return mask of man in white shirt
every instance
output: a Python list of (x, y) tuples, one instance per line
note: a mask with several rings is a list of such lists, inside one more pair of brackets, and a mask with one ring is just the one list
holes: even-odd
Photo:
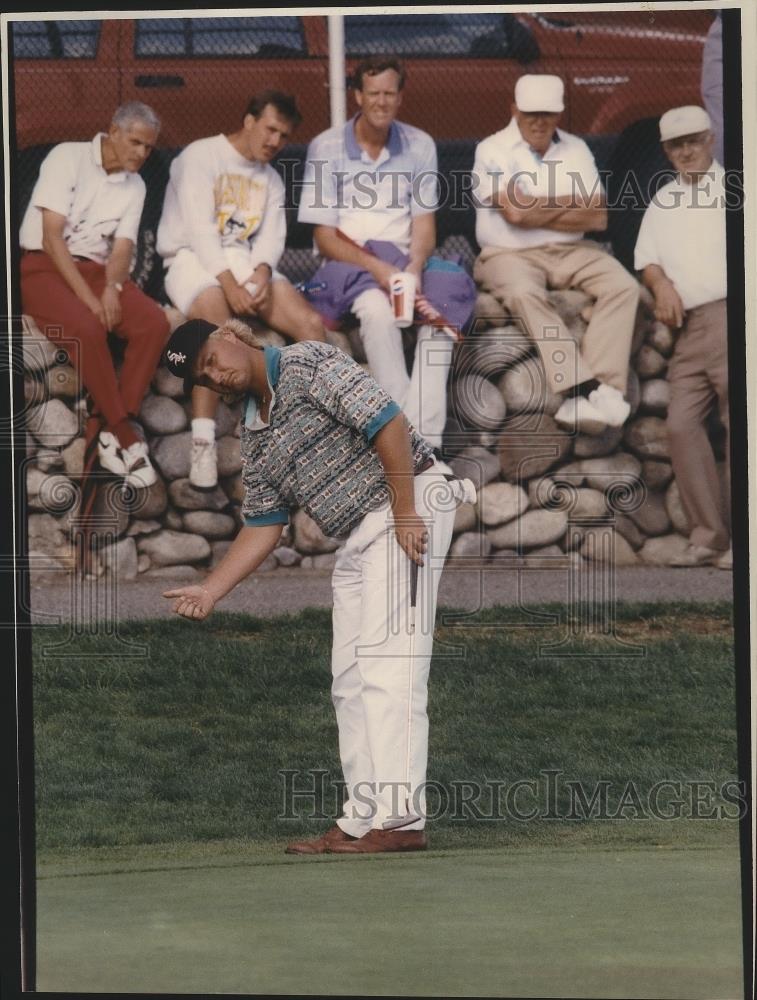
[[(712, 564), (724, 569), (732, 569), (732, 551), (729, 547), (728, 496), (722, 497), (717, 468), (704, 420), (717, 402), (720, 419), (728, 435), (729, 417), (726, 298), (727, 291), (724, 169), (712, 156), (715, 141), (708, 112), (696, 105), (671, 109), (660, 118), (660, 133), (663, 149), (677, 173), (676, 178), (660, 188), (645, 211), (635, 249), (635, 266), (654, 295), (657, 318), (679, 332), (668, 370), (670, 392), (667, 425), (672, 465), (684, 510), (691, 528), (689, 546), (673, 565), (684, 566)], [(730, 483), (728, 443), (726, 439), (726, 484)]]
[[(44, 333), (63, 337), (63, 342), (104, 425), (98, 439), (99, 463), (134, 487), (147, 487), (157, 480), (145, 444), (132, 424), (158, 363), (170, 329), (163, 310), (129, 279), (146, 188), (138, 173), (156, 143), (160, 122), (151, 107), (132, 101), (117, 109), (107, 133), (100, 133), (90, 142), (63, 142), (52, 149), (43, 162), (20, 230), (22, 306)], [(107, 340), (108, 330), (127, 341), (122, 370), (117, 378)]]
[[(438, 203), (436, 146), (430, 135), (397, 119), (406, 75), (402, 64), (392, 57), (373, 57), (359, 63), (352, 80), (359, 111), (354, 118), (315, 137), (309, 146), (298, 216), (299, 221), (314, 225), (315, 246), (323, 259), (354, 266), (356, 278), (367, 275), (369, 285), (349, 305), (360, 324), (360, 334), (371, 373), (380, 386), (401, 406), (410, 422), (439, 454), (446, 417), (446, 386), (454, 340), (429, 324), (419, 325), (412, 374), (408, 375), (404, 356), (402, 332), (395, 318), (388, 296), (390, 277), (401, 269), (414, 275), (417, 293), (423, 293), (424, 270), (436, 244), (435, 212)], [(407, 260), (404, 269), (364, 247), (370, 242)], [(318, 283), (320, 271), (312, 279)]]
[[(157, 248), (166, 265), (165, 288), (172, 303), (190, 319), (204, 319), (219, 326), (234, 316), (256, 316), (272, 328), (295, 340), (325, 340), (323, 325), (317, 313), (276, 268), (286, 243), (285, 186), (269, 162), (280, 152), (301, 119), (293, 97), (271, 89), (254, 96), (249, 103), (240, 128), (230, 135), (221, 134), (192, 142), (173, 160), (157, 237)], [(203, 387), (194, 387), (190, 481), (197, 489), (213, 489), (217, 481), (214, 419), (219, 395)]]
[[(584, 231), (605, 230), (607, 215), (601, 184), (592, 154), (583, 140), (556, 127), (564, 108), (562, 80), (557, 76), (528, 74), (517, 79), (511, 120), (506, 128), (482, 141), (477, 147), (473, 173), (477, 210), (476, 234), (481, 250), (474, 269), (475, 280), (494, 295), (521, 324), (540, 350), (550, 390), (566, 396), (555, 417), (559, 424), (594, 431), (624, 423), (631, 409), (625, 399), (628, 365), (639, 292), (638, 284), (619, 263), (593, 242), (583, 240)], [(579, 288), (596, 298), (592, 315), (579, 349), (545, 295), (545, 288)]]

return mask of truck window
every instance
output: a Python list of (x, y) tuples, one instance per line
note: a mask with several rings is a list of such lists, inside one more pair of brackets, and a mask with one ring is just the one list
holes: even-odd
[(12, 35), (14, 56), (18, 58), (49, 59), (74, 59), (95, 58), (98, 46), (101, 24), (101, 20), (61, 20), (57, 21), (19, 21), (10, 23)]
[(135, 56), (140, 57), (213, 57), (300, 58), (306, 55), (306, 50), (301, 18), (282, 16), (250, 17), (147, 18), (135, 20)]
[(530, 40), (535, 51), (528, 53), (527, 58), (535, 58), (538, 52), (527, 28), (512, 15), (493, 14), (465, 14), (349, 15), (345, 17), (345, 36), (346, 54), (350, 57), (362, 57), (373, 54), (391, 53), (403, 57), (431, 57), (454, 56), (480, 58), (522, 58)]

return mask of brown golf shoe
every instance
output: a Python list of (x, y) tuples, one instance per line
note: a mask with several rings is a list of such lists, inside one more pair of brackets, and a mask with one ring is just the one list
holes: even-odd
[(397, 852), (418, 851), (427, 849), (428, 843), (425, 833), (421, 830), (402, 831), (402, 830), (388, 831), (377, 829), (373, 829), (359, 839), (352, 838), (333, 845), (328, 849), (333, 853), (353, 854), (368, 853)]
[(357, 839), (343, 832), (336, 824), (319, 838), (294, 842), (286, 846), (285, 853), (310, 855), (328, 853), (332, 852), (336, 847), (357, 841)]

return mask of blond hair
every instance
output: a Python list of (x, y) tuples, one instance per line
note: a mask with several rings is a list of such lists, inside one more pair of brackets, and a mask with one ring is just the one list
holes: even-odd
[(250, 327), (242, 321), (236, 318), (231, 318), (218, 327), (210, 336), (208, 339), (219, 337), (226, 333), (231, 333), (245, 345), (252, 348), (261, 349), (264, 345), (258, 337)]
[[(242, 321), (236, 318), (231, 318), (221, 325), (209, 335), (208, 340), (220, 338), (227, 333), (231, 333), (244, 345), (254, 349), (262, 349), (263, 345), (250, 327)], [(224, 403), (231, 406), (243, 399), (246, 394), (245, 392), (227, 392), (219, 394)]]

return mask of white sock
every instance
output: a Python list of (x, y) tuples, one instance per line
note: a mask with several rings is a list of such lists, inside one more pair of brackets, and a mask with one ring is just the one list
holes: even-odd
[(211, 443), (215, 443), (215, 421), (211, 418), (193, 418), (191, 422), (191, 427), (193, 439), (202, 440)]

